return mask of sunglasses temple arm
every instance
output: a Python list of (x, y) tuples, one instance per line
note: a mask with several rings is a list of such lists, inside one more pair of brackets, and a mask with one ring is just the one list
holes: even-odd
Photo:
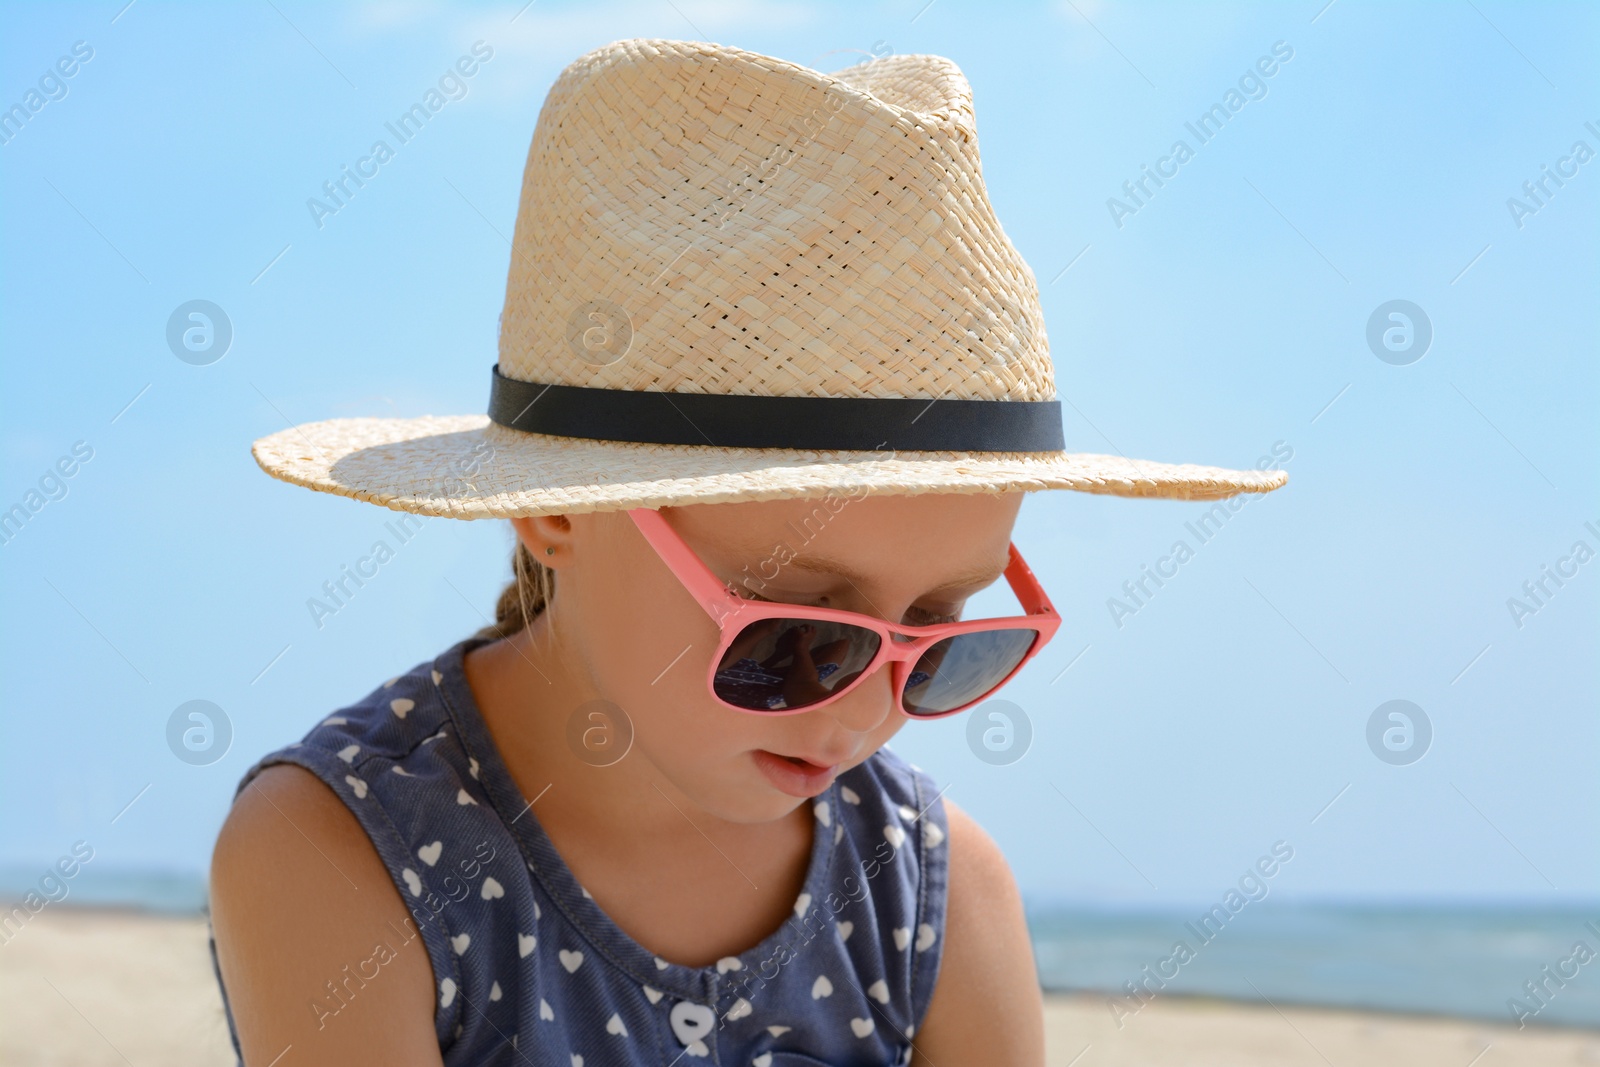
[(1026, 613), (1030, 615), (1055, 614), (1055, 610), (1044, 593), (1043, 589), (1013, 542), (1009, 547), (1009, 561), (1005, 575), (1015, 595)]
[(710, 617), (720, 625), (737, 613), (746, 602), (719, 580), (670, 526), (656, 509), (637, 508), (627, 511), (638, 529), (658, 555)]

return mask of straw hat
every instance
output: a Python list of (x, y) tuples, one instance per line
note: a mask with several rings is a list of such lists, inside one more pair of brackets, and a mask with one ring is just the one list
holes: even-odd
[(1001, 230), (983, 186), (971, 90), (956, 64), (939, 56), (890, 56), (829, 74), (729, 46), (636, 38), (587, 53), (561, 72), (540, 113), (525, 169), (487, 415), (335, 419), (292, 427), (254, 442), (259, 466), (285, 481), (410, 512), (470, 519), (838, 494), (1071, 490), (1135, 497), (1214, 499), (1283, 486), (1285, 472), (1180, 465), (1065, 451), (1057, 388), (1033, 273)]

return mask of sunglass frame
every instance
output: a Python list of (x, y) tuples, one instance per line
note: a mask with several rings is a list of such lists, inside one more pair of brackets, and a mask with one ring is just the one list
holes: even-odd
[[(687, 591), (720, 628), (719, 643), (707, 665), (706, 685), (714, 700), (733, 710), (764, 716), (799, 714), (826, 707), (861, 685), (887, 662), (890, 666), (896, 708), (909, 719), (930, 720), (957, 714), (988, 698), (1005, 686), (1055, 635), (1062, 620), (1014, 543), (1008, 544), (1009, 560), (1004, 575), (1026, 615), (960, 621), (923, 626), (896, 625), (870, 615), (837, 609), (754, 600), (739, 596), (730, 585), (719, 580), (656, 509), (636, 508), (627, 512), (643, 536)], [(852, 682), (822, 700), (795, 708), (749, 709), (725, 700), (716, 692), (715, 677), (724, 654), (747, 625), (769, 618), (791, 619), (852, 625), (876, 632), (880, 639), (877, 653)], [(951, 636), (1007, 629), (1033, 629), (1038, 636), (1018, 663), (999, 682), (974, 699), (947, 711), (923, 714), (906, 711), (904, 696), (911, 670), (928, 648)]]

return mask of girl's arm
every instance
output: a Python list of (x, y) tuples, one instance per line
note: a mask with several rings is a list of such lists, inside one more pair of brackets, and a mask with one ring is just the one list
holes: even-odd
[(980, 826), (946, 799), (949, 858), (948, 897), (943, 953), (934, 992), (921, 1028), (915, 1033), (913, 1067), (930, 1067), (937, 1064), (1003, 1064), (1007, 1067), (1043, 1067), (1045, 1060), (1042, 998), (1020, 895), (1001, 851)]
[(354, 816), (322, 781), (299, 767), (278, 764), (263, 771), (237, 799), (220, 833), (212, 861), (210, 897), (218, 960), (247, 1067), (303, 1067), (375, 1062), (400, 1067), (441, 1067), (434, 1022), (434, 990), (428, 953), (385, 867)]

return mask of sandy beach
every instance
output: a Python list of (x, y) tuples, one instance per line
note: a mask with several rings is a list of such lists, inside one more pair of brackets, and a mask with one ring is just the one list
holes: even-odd
[[(172, 1067), (220, 1067), (234, 1063), (208, 953), (204, 920), (105, 910), (46, 909), (0, 948), (0, 1003), (5, 1005), (0, 1032), (0, 1062), (15, 1067), (165, 1065)], [(1046, 999), (1050, 1067), (1323, 1065), (1405, 1065), (1411, 1067), (1508, 1067), (1518, 1065), (1600, 1064), (1600, 1031), (1536, 1029), (1448, 1019), (1173, 998), (1154, 1001), (1118, 1029), (1102, 997), (1052, 996)]]

